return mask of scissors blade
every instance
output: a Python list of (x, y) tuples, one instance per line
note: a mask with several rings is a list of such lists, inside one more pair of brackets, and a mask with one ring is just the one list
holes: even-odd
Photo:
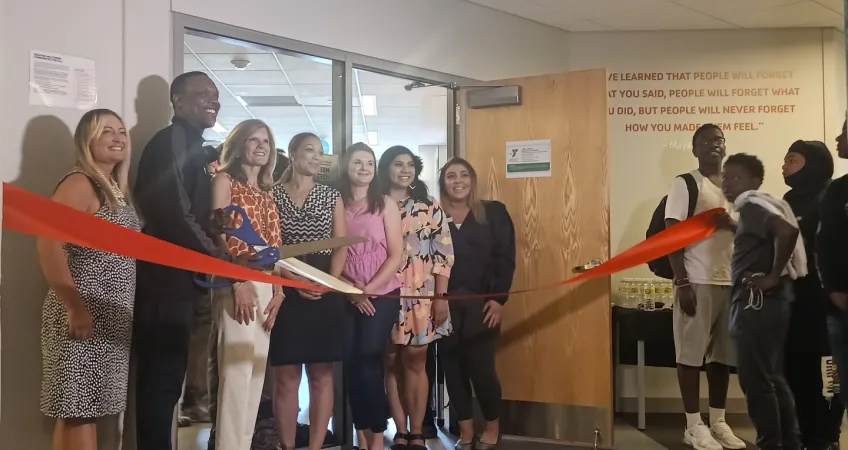
[(369, 240), (364, 237), (341, 237), (317, 241), (288, 245), (283, 246), (278, 248), (280, 255), (280, 259), (285, 259), (335, 248), (361, 243)]

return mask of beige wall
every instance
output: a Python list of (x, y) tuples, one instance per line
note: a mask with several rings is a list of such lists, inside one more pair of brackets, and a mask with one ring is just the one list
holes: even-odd
[[(692, 130), (675, 130), (682, 125), (712, 122), (730, 124), (725, 131), (729, 153), (745, 152), (756, 154), (764, 161), (767, 175), (763, 189), (781, 196), (786, 190), (779, 170), (788, 145), (798, 139), (822, 140), (831, 146), (844, 118), (845, 100), (844, 39), (839, 31), (815, 29), (786, 29), (782, 30), (737, 30), (674, 32), (590, 33), (573, 35), (569, 42), (569, 70), (596, 67), (607, 67), (609, 72), (610, 107), (616, 109), (610, 117), (611, 247), (615, 255), (644, 239), (646, 227), (659, 200), (666, 193), (673, 176), (697, 167), (691, 152)], [(647, 368), (647, 394), (648, 398), (677, 399), (679, 395), (674, 369)], [(620, 372), (620, 390), (626, 398), (635, 396), (635, 369), (624, 366)], [(622, 81), (624, 74), (661, 74), (662, 80), (646, 81)], [(646, 266), (613, 277), (614, 288), (620, 277), (652, 277)], [(650, 91), (666, 98), (647, 97), (621, 98), (622, 90)], [(703, 90), (704, 97), (672, 98), (672, 90)], [(764, 88), (769, 92), (765, 97), (742, 96), (743, 89)], [(791, 105), (793, 112), (764, 113), (772, 105)], [(735, 379), (731, 384), (730, 397), (743, 398)], [(774, 95), (782, 88), (797, 89), (797, 95)], [(652, 124), (668, 126), (672, 131), (653, 131)], [(709, 72), (730, 78), (707, 80)], [(633, 125), (647, 127), (647, 131), (627, 131)], [(687, 110), (671, 111), (673, 107), (694, 108), (694, 115)], [(672, 73), (680, 77), (690, 77), (688, 81), (670, 79)], [(723, 111), (727, 107), (741, 107), (732, 113)], [(741, 74), (753, 74), (754, 79), (741, 79)], [(758, 72), (782, 72), (776, 74), (756, 76)], [(726, 97), (710, 96), (726, 92), (734, 96)], [(679, 407), (677, 402), (654, 402)], [(639, 108), (655, 108), (655, 115)], [(705, 379), (701, 395), (707, 397)], [(634, 107), (634, 112), (617, 110)], [(774, 79), (775, 75), (789, 78)]]

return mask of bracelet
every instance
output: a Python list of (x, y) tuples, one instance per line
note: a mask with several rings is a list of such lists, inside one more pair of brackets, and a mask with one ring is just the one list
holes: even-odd
[(678, 287), (682, 287), (690, 285), (689, 284), (689, 280), (688, 276), (683, 278), (675, 279), (674, 281), (674, 285)]

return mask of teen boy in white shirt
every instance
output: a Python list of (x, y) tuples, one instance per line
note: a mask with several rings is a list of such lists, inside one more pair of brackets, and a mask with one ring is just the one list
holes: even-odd
[[(720, 230), (712, 236), (669, 257), (674, 274), (675, 300), (673, 311), (673, 326), (678, 379), (687, 420), (683, 441), (697, 450), (745, 449), (747, 445), (734, 434), (725, 421), (725, 409), (729, 379), (729, 368), (736, 362), (729, 330), (729, 310), (732, 288), (730, 271), (735, 225), (729, 215), (721, 215), (719, 219)], [(690, 173), (699, 189), (694, 214), (717, 208), (732, 211), (732, 206), (725, 198), (721, 190), (721, 167), (726, 153), (725, 140), (722, 130), (714, 124), (704, 124), (693, 135), (693, 154), (698, 160), (698, 169)], [(678, 176), (673, 183), (667, 198), (665, 217), (667, 228), (688, 218), (689, 204), (689, 192), (685, 180)], [(701, 368), (705, 362), (709, 387), (709, 428), (703, 421), (699, 410)]]

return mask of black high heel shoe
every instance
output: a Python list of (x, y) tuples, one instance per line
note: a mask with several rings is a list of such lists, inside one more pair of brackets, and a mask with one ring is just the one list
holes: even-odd
[(407, 434), (397, 432), (393, 438), (393, 441), (400, 440), (406, 440), (407, 443), (394, 443), (390, 446), (390, 450), (409, 450), (409, 441), (411, 437)]
[(502, 436), (498, 435), (497, 442), (493, 444), (481, 442), (479, 438), (475, 441), (474, 450), (495, 450), (499, 448)]
[[(408, 440), (409, 444), (406, 450), (427, 450), (425, 436), (421, 434), (411, 435), (407, 435)], [(414, 444), (411, 442), (416, 440), (424, 442), (424, 444)]]

